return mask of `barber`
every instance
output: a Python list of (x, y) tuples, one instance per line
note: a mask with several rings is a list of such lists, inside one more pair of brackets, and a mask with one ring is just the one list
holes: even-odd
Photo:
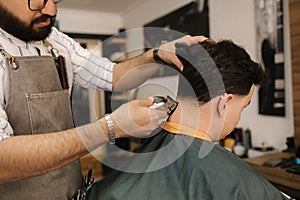
[[(126, 130), (138, 126), (133, 136), (148, 135), (159, 123), (159, 119), (166, 117), (166, 113), (149, 109), (153, 102), (152, 98), (139, 101), (133, 101), (123, 105), (111, 114), (94, 122), (81, 127), (74, 128), (70, 105), (70, 94), (73, 82), (85, 87), (101, 90), (123, 90), (135, 87), (157, 72), (158, 66), (141, 70), (143, 73), (133, 80), (120, 84), (122, 76), (133, 69), (145, 64), (154, 62), (152, 49), (130, 60), (116, 64), (104, 58), (95, 56), (84, 49), (76, 42), (53, 27), (57, 11), (57, 3), (61, 0), (0, 0), (0, 105), (0, 196), (1, 200), (28, 199), (70, 199), (80, 187), (82, 179), (79, 158), (102, 144), (120, 137), (129, 137)], [(189, 43), (198, 42), (206, 39), (200, 36), (194, 37), (187, 36), (164, 45), (168, 50), (159, 49), (158, 56), (165, 62), (172, 63), (182, 69), (182, 64), (174, 54), (174, 43), (178, 41), (185, 41)], [(62, 84), (62, 79), (58, 76), (55, 60), (63, 56), (68, 80)], [(117, 88), (117, 84), (121, 86)]]

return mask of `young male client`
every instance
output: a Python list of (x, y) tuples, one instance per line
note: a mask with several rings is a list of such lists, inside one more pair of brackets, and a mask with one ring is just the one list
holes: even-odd
[[(154, 199), (175, 200), (193, 199), (202, 200), (241, 200), (245, 199), (252, 200), (273, 200), (286, 199), (283, 195), (257, 172), (236, 156), (219, 145), (215, 143), (229, 134), (239, 121), (241, 113), (251, 100), (255, 85), (260, 85), (264, 77), (264, 70), (252, 60), (245, 50), (230, 41), (225, 40), (216, 43), (208, 42), (190, 46), (182, 44), (177, 44), (177, 54), (184, 65), (184, 71), (180, 74), (178, 99), (179, 105), (175, 111), (164, 125), (159, 134), (145, 140), (137, 156), (135, 156), (122, 167), (95, 184), (89, 193), (89, 199), (140, 200)], [(150, 154), (154, 155), (145, 159), (139, 159)]]

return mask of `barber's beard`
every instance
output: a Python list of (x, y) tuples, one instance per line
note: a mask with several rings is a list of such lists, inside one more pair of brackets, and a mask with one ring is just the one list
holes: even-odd
[[(0, 4), (0, 27), (12, 35), (26, 42), (43, 40), (50, 34), (55, 22), (55, 18), (56, 16), (43, 15), (31, 21), (30, 25), (27, 25), (19, 19), (12, 13)], [(44, 27), (40, 27), (38, 30), (34, 30), (33, 27), (35, 23), (39, 22), (43, 22), (47, 20), (49, 17), (51, 21), (49, 25)]]

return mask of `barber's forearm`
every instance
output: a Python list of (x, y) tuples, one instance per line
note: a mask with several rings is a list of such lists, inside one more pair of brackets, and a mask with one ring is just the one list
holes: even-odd
[(88, 153), (88, 150), (93, 150), (101, 144), (107, 141), (107, 133), (105, 121), (102, 118), (100, 121), (74, 129), (72, 129), (60, 132), (47, 134), (41, 134), (21, 136), (17, 136), (9, 138), (0, 142), (0, 183), (3, 183), (18, 180), (38, 175), (44, 174), (59, 168), (71, 162)]
[[(153, 49), (152, 49), (139, 56), (124, 62), (117, 64), (116, 65), (113, 70), (113, 90), (124, 90), (133, 88), (144, 82), (158, 71), (160, 65), (155, 64), (153, 57)], [(195, 36), (191, 37), (189, 34), (185, 36), (167, 43), (161, 45), (157, 53), (159, 58), (165, 62), (175, 65), (179, 70), (183, 71), (183, 66), (181, 61), (180, 61), (175, 53), (175, 44), (184, 42), (188, 45), (200, 43), (208, 39), (203, 36)], [(131, 69), (139, 69), (134, 71), (134, 73), (127, 73), (133, 70)], [(146, 64), (149, 64), (152, 63), (151, 66)], [(212, 39), (210, 42), (214, 42)]]
[(141, 55), (123, 62), (116, 64), (116, 65), (113, 70), (113, 90), (122, 91), (122, 90), (131, 89), (136, 87), (141, 84), (156, 73), (157, 73), (159, 69), (159, 65), (155, 64), (153, 57), (153, 50), (151, 49)]

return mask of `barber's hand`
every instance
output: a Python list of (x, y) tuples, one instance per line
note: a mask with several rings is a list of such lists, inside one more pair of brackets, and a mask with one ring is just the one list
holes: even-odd
[(116, 138), (123, 137), (131, 137), (129, 136), (138, 137), (145, 137), (151, 134), (151, 132), (157, 128), (160, 124), (160, 120), (165, 118), (168, 116), (166, 112), (148, 108), (153, 104), (153, 97), (143, 100), (134, 100), (128, 103), (124, 104), (112, 113), (111, 114), (111, 118), (112, 118), (115, 129)]
[(169, 63), (176, 65), (182, 72), (183, 68), (183, 65), (179, 59), (177, 57), (175, 53), (175, 43), (182, 42), (187, 43), (185, 44), (190, 45), (200, 43), (205, 41), (209, 39), (203, 36), (193, 36), (187, 35), (178, 39), (167, 43), (160, 46), (158, 53), (159, 57), (166, 62)]

